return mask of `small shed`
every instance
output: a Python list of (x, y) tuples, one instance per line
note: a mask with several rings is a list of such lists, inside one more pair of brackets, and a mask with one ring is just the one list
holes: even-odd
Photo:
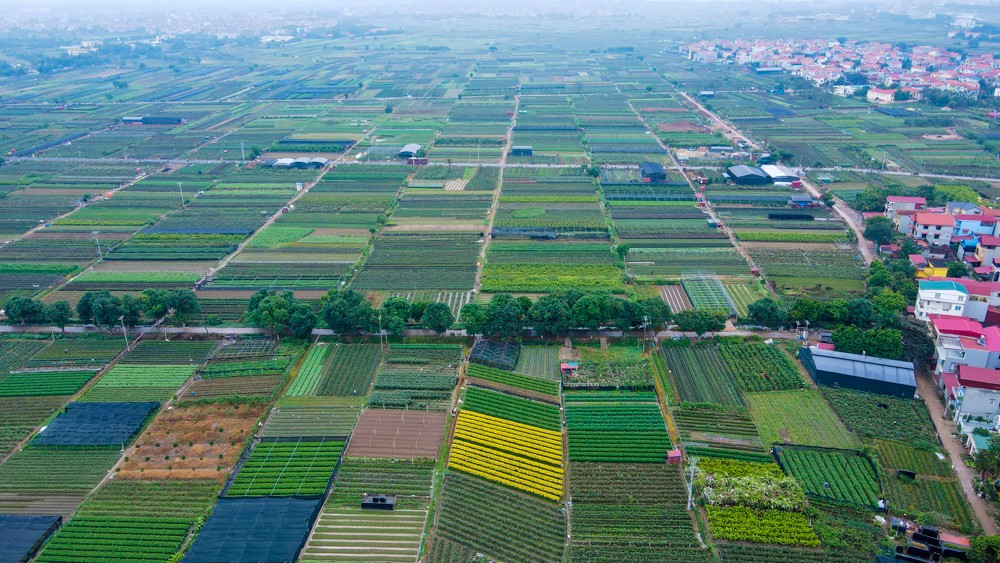
[(676, 448), (668, 452), (667, 456), (667, 460), (668, 464), (675, 465), (680, 465), (682, 461), (682, 451)]
[(788, 201), (788, 205), (793, 208), (810, 208), (819, 206), (820, 202), (811, 196), (809, 195), (792, 195)]
[(904, 398), (912, 398), (916, 391), (914, 368), (912, 363), (821, 349), (817, 347), (802, 347), (799, 351), (799, 358), (817, 384), (832, 387), (841, 387)]
[(533, 156), (533, 146), (522, 145), (518, 146), (511, 146), (511, 156), (523, 156), (528, 157)]
[(570, 361), (561, 363), (561, 371), (564, 376), (568, 375), (571, 376), (576, 375), (577, 371), (579, 367), (579, 363), (574, 361)]
[(640, 170), (642, 178), (651, 181), (666, 181), (666, 172), (664, 166), (658, 163), (646, 161), (640, 164)]
[(367, 494), (363, 499), (361, 505), (361, 509), (384, 510), (394, 510), (394, 507), (396, 499), (396, 495), (389, 495)]
[(398, 157), (406, 159), (414, 157), (422, 150), (422, 145), (414, 143), (410, 143), (405, 145), (398, 153)]

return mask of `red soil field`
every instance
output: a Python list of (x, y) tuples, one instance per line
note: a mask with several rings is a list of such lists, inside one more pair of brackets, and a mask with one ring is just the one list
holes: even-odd
[(404, 411), (369, 409), (362, 414), (354, 430), (346, 455), (352, 457), (416, 458), (436, 458), (442, 441), (448, 414), (440, 412)]

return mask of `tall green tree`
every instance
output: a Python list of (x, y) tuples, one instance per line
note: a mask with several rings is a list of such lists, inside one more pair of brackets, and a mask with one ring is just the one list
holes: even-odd
[(528, 316), (530, 322), (535, 329), (543, 334), (556, 335), (565, 333), (570, 328), (570, 310), (564, 299), (557, 295), (552, 294), (542, 296), (533, 304)]
[(682, 332), (695, 332), (699, 337), (709, 332), (718, 332), (725, 328), (727, 318), (725, 314), (693, 309), (678, 312), (674, 314), (674, 321)]
[(425, 327), (439, 334), (444, 333), (456, 321), (449, 306), (445, 303), (436, 302), (428, 304), (421, 317), (421, 321)]
[(882, 262), (876, 260), (870, 265), (868, 274), (866, 284), (869, 289), (875, 288), (892, 287), (894, 279), (892, 274)]
[(615, 303), (609, 292), (595, 292), (582, 295), (571, 308), (571, 322), (573, 326), (584, 328), (592, 331), (610, 324), (615, 312)]
[(787, 325), (788, 317), (788, 313), (778, 302), (771, 298), (767, 297), (747, 305), (748, 317), (751, 323), (769, 327), (777, 327)]
[(262, 296), (262, 299), (252, 301), (253, 309), (248, 311), (247, 316), (252, 325), (271, 331), (276, 334), (286, 333), (290, 328), (293, 314), (297, 311), (298, 301), (290, 291), (279, 293), (271, 292)]
[(318, 320), (317, 316), (308, 304), (296, 299), (293, 304), (290, 317), (288, 323), (288, 331), (295, 337), (304, 339), (310, 337), (314, 328), (316, 327)]
[(112, 297), (111, 293), (106, 290), (95, 292), (87, 292), (79, 299), (76, 307), (78, 317), (85, 323), (95, 323), (95, 318), (94, 303), (101, 299), (107, 299)]
[(865, 225), (864, 238), (878, 245), (889, 244), (896, 237), (896, 232), (891, 221), (887, 218), (883, 216), (874, 216), (865, 220)]
[(347, 333), (369, 331), (373, 329), (374, 313), (371, 305), (364, 297), (362, 293), (348, 289), (340, 292), (332, 292), (322, 309), (321, 313), (329, 328), (339, 333)]
[(872, 300), (874, 308), (879, 319), (880, 324), (887, 325), (894, 324), (898, 315), (905, 309), (907, 303), (905, 297), (900, 293), (890, 290), (884, 290), (877, 294)]
[(488, 316), (487, 309), (481, 303), (474, 302), (465, 304), (461, 309), (461, 321), (468, 335), (473, 335), (486, 334), (488, 322)]
[(994, 535), (978, 535), (971, 538), (970, 542), (969, 559), (970, 563), (1000, 563), (1000, 536)]
[(947, 264), (947, 271), (946, 276), (950, 278), (961, 278), (969, 275), (969, 268), (964, 262), (954, 261)]
[(46, 320), (54, 326), (58, 327), (64, 332), (66, 327), (71, 319), (73, 314), (73, 310), (68, 301), (62, 300), (48, 304), (45, 308), (44, 315)]
[(150, 288), (142, 291), (140, 295), (140, 300), (145, 316), (150, 319), (156, 320), (164, 318), (169, 314), (169, 307), (167, 303), (169, 291), (164, 289)]
[(121, 308), (121, 315), (120, 323), (124, 323), (126, 327), (133, 327), (138, 325), (142, 315), (142, 302), (138, 297), (131, 295), (124, 295), (119, 299), (119, 304)]
[(172, 315), (174, 319), (183, 324), (186, 324), (192, 316), (197, 315), (201, 309), (199, 300), (194, 291), (185, 289), (175, 289), (167, 295), (165, 303), (169, 310), (173, 311)]
[(12, 323), (17, 325), (36, 324), (44, 320), (44, 306), (39, 302), (27, 297), (13, 297), (7, 304), (5, 308), (5, 314)]
[(645, 318), (648, 318), (650, 324), (649, 329), (655, 331), (662, 330), (672, 320), (673, 316), (670, 306), (662, 299), (658, 298), (647, 298), (639, 301), (640, 306), (642, 307)]
[(614, 298), (613, 301), (615, 324), (620, 330), (625, 331), (636, 329), (644, 324), (645, 311), (641, 304), (636, 301)]
[(411, 305), (405, 298), (398, 296), (393, 296), (384, 300), (382, 304), (383, 313), (386, 315), (395, 316), (401, 319), (405, 322), (411, 318)]
[(488, 332), (502, 338), (512, 338), (521, 334), (525, 318), (524, 310), (520, 303), (508, 293), (501, 293), (493, 296), (487, 306)]

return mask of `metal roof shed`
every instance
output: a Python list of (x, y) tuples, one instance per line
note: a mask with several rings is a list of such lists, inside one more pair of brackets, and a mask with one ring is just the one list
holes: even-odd
[(642, 177), (652, 180), (666, 180), (666, 175), (665, 168), (661, 164), (647, 161), (640, 163), (640, 169)]
[(398, 158), (410, 158), (416, 156), (419, 151), (421, 151), (422, 147), (421, 144), (411, 143), (405, 145), (398, 153)]
[(737, 185), (762, 185), (769, 184), (771, 181), (765, 172), (759, 168), (745, 165), (737, 165), (728, 168), (726, 173)]
[(904, 398), (913, 398), (916, 388), (913, 363), (820, 349), (816, 347), (802, 347), (799, 351), (799, 358), (817, 384), (833, 387), (841, 387)]

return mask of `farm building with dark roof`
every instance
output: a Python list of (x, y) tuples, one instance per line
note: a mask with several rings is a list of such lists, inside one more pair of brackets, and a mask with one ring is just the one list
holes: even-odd
[(640, 164), (640, 171), (643, 178), (652, 181), (661, 181), (666, 179), (666, 171), (662, 164), (647, 161)]
[(737, 165), (728, 168), (726, 174), (738, 185), (763, 185), (771, 183), (770, 178), (762, 169), (745, 165)]
[(817, 347), (801, 347), (798, 356), (815, 382), (820, 385), (832, 387), (840, 387), (904, 398), (912, 398), (916, 390), (914, 367), (912, 363), (821, 349)]

